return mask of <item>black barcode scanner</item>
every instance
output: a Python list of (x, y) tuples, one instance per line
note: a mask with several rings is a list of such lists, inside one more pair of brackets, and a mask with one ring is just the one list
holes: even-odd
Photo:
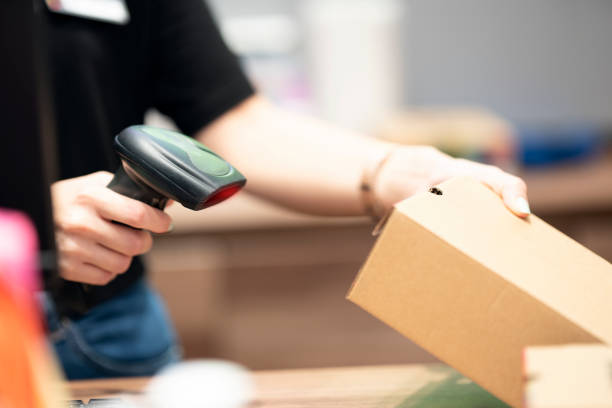
[[(169, 198), (175, 200), (187, 208), (194, 210), (200, 210), (224, 201), (239, 191), (246, 183), (245, 177), (226, 161), (196, 140), (176, 132), (142, 125), (127, 127), (115, 137), (114, 147), (121, 159), (121, 165), (107, 187), (121, 194), (163, 210)], [(142, 276), (142, 269), (139, 273), (128, 273), (119, 275), (106, 286), (84, 285), (65, 281), (62, 288), (63, 294), (57, 299), (60, 313), (70, 317), (81, 316), (94, 306), (113, 297), (117, 293), (128, 288)]]
[(160, 209), (164, 209), (168, 199), (172, 199), (193, 210), (200, 210), (221, 202), (238, 192), (246, 183), (245, 177), (226, 161), (196, 140), (176, 132), (142, 125), (127, 127), (115, 137), (114, 147), (123, 162), (107, 187), (121, 194), (138, 200)]

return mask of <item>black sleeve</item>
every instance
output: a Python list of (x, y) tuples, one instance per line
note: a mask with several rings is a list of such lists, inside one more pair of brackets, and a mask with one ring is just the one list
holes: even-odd
[(153, 104), (161, 112), (171, 117), (184, 133), (192, 135), (203, 127), (253, 94), (253, 89), (242, 71), (236, 58), (229, 50), (223, 41), (209, 9), (203, 0), (157, 0), (155, 4), (151, 28), (153, 61)]

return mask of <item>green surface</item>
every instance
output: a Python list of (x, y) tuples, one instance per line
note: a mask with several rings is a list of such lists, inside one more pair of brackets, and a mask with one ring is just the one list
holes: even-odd
[(422, 388), (399, 404), (396, 408), (509, 408), (509, 406), (476, 384), (452, 369), (445, 367), (438, 367), (431, 370), (443, 370), (449, 372), (448, 376), (443, 380), (431, 383)]
[(230, 165), (205, 146), (194, 139), (173, 131), (144, 126), (138, 128), (164, 144), (167, 149), (182, 158), (186, 154), (192, 164), (202, 171), (209, 174), (220, 177), (226, 176), (232, 173), (232, 169)]

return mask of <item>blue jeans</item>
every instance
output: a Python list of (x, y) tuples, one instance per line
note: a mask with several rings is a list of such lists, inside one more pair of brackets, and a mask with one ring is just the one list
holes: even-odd
[(115, 297), (93, 308), (83, 317), (76, 320), (59, 319), (48, 296), (44, 297), (43, 304), (50, 334), (49, 338), (63, 367), (67, 379), (81, 379), (128, 376), (149, 376), (166, 366), (180, 360), (180, 349), (177, 343), (175, 334), (160, 298), (148, 285), (143, 278)]

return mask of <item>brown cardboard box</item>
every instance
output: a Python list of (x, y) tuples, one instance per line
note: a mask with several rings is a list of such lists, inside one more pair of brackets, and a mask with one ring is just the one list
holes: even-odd
[(612, 408), (612, 349), (602, 345), (566, 345), (568, 346), (529, 347), (525, 352), (525, 400), (527, 408)]
[(418, 194), (396, 206), (373, 250), (349, 292), (348, 298), (513, 406), (521, 406), (521, 357), (523, 348), (529, 345), (612, 342), (612, 265), (534, 216), (524, 220), (510, 214), (497, 195), (478, 182), (468, 179), (454, 179), (439, 185), (442, 195), (427, 193)]

